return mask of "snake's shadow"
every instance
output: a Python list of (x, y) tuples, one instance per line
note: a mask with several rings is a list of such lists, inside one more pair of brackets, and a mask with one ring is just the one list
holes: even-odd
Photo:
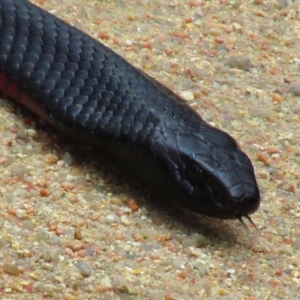
[(59, 139), (57, 143), (63, 143), (65, 148), (67, 146), (75, 158), (77, 164), (85, 166), (91, 162), (93, 170), (97, 172), (106, 183), (105, 187), (93, 186), (97, 189), (106, 189), (113, 193), (115, 197), (126, 194), (128, 199), (134, 199), (139, 207), (144, 207), (148, 213), (148, 217), (153, 220), (159, 219), (169, 228), (184, 232), (187, 235), (199, 234), (201, 237), (197, 246), (201, 247), (205, 245), (213, 244), (214, 246), (219, 245), (222, 247), (235, 246), (241, 234), (245, 234), (245, 230), (238, 220), (220, 220), (207, 217), (193, 213), (181, 207), (176, 206), (171, 201), (167, 201), (158, 193), (153, 193), (153, 188), (140, 182), (138, 177), (128, 171), (128, 166), (121, 163), (108, 153), (85, 145), (78, 147), (78, 143), (71, 138), (63, 139)]
[[(179, 207), (176, 207), (171, 203), (151, 192), (151, 187), (142, 185), (136, 177), (128, 175), (128, 169), (124, 168), (112, 156), (107, 153), (80, 143), (65, 135), (61, 135), (57, 130), (42, 121), (28, 110), (14, 103), (11, 107), (20, 107), (21, 112), (15, 112), (23, 118), (28, 116), (35, 121), (36, 130), (41, 131), (50, 135), (52, 140), (54, 139), (57, 146), (71, 153), (74, 159), (74, 164), (81, 166), (89, 172), (89, 168), (93, 168), (92, 173), (99, 169), (98, 176), (100, 177), (104, 176), (110, 180), (104, 180), (106, 183), (106, 187), (96, 187), (96, 189), (106, 189), (118, 196), (118, 194), (127, 194), (129, 199), (133, 199), (137, 202), (138, 206), (145, 207), (148, 212), (148, 217), (155, 219), (159, 214), (159, 218), (170, 228), (182, 231), (187, 235), (198, 234), (205, 238), (199, 239), (199, 244), (194, 246), (202, 247), (210, 244), (215, 246), (226, 247), (236, 246), (239, 236), (245, 232), (240, 223), (235, 220), (229, 220), (229, 221), (214, 219), (192, 213)], [(26, 124), (27, 128), (34, 125)], [(46, 146), (51, 148), (51, 145)]]

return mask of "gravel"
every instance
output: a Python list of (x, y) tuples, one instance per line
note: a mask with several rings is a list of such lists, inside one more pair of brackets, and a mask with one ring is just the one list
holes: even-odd
[(34, 116), (10, 100), (0, 99), (0, 212), (2, 223), (0, 230), (0, 294), (3, 299), (245, 299), (300, 299), (300, 209), (299, 205), (300, 165), (299, 141), (300, 137), (299, 63), (300, 1), (244, 1), (164, 0), (98, 1), (60, 0), (34, 0), (37, 4), (102, 41), (134, 64), (185, 98), (205, 120), (231, 134), (250, 157), (254, 165), (262, 197), (261, 208), (251, 217), (258, 228), (258, 232), (249, 224), (250, 230), (246, 231), (237, 220), (220, 221), (203, 217), (192, 219), (173, 218), (154, 205), (148, 205), (143, 199), (143, 191), (136, 190), (135, 184), (129, 184), (105, 166), (105, 162), (85, 148), (61, 136)]

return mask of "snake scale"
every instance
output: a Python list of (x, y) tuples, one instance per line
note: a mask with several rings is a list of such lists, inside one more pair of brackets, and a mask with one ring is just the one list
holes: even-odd
[(235, 140), (226, 133), (209, 125), (182, 99), (157, 81), (136, 68), (106, 46), (54, 16), (25, 0), (0, 0), (0, 90), (3, 94), (15, 99), (63, 131), (83, 141), (105, 149), (120, 161), (125, 162), (140, 179), (159, 191), (166, 198), (196, 213), (222, 219), (241, 219), (256, 211), (260, 203), (260, 195), (252, 165), (248, 157), (240, 149)]

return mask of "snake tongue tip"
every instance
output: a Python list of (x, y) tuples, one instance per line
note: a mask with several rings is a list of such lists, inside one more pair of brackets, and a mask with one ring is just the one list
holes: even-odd
[(238, 216), (238, 218), (240, 222), (247, 232), (248, 230), (249, 232), (249, 228), (248, 227), (244, 222), (242, 218), (242, 216)]
[(249, 231), (249, 227), (245, 224), (243, 219), (241, 218), (245, 217), (253, 226), (256, 230), (257, 231), (259, 231), (257, 227), (253, 221), (248, 214), (246, 214), (242, 216), (238, 215), (238, 218), (241, 223), (246, 230)]

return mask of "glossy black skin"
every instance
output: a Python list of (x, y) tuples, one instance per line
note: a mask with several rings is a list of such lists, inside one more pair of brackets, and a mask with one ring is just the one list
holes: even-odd
[(51, 122), (75, 136), (100, 146), (104, 146), (121, 160), (126, 160), (145, 182), (151, 185), (159, 187), (166, 196), (195, 212), (209, 216), (223, 219), (238, 218), (255, 212), (259, 206), (260, 196), (251, 162), (228, 134), (209, 125), (180, 98), (155, 80), (134, 67), (107, 47), (71, 26), (26, 1), (16, 0), (0, 0), (0, 69), (10, 81), (15, 82), (36, 100)]

